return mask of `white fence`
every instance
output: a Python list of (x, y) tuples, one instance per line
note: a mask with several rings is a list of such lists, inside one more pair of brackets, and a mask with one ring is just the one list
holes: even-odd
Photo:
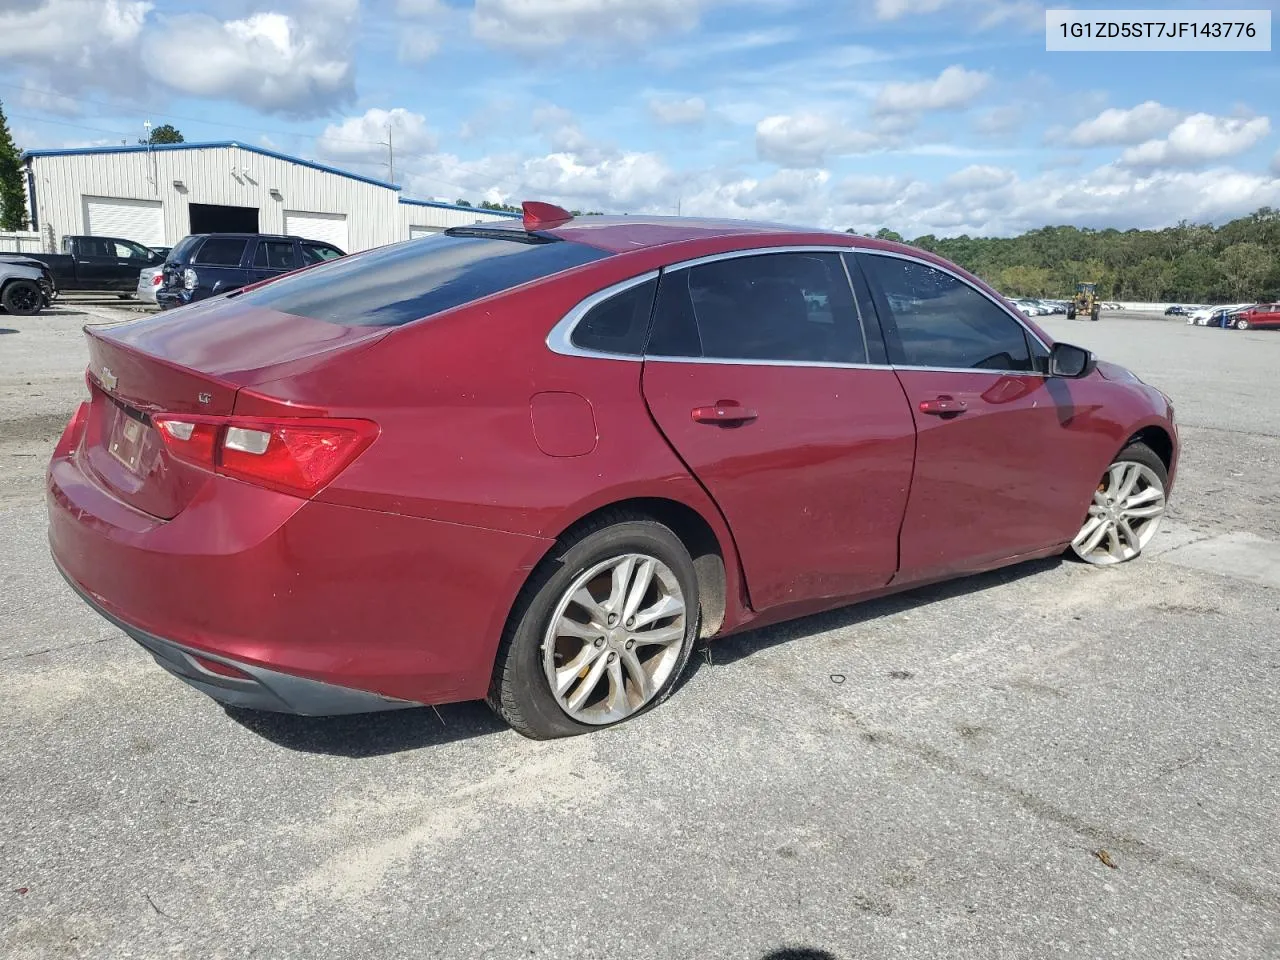
[(0, 253), (21, 253), (36, 254), (44, 252), (42, 235), (38, 232), (0, 232)]

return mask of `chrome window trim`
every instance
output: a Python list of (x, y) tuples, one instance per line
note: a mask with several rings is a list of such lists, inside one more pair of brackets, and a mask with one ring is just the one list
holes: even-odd
[(646, 355), (643, 359), (648, 362), (706, 364), (748, 366), (760, 366), (806, 368), (893, 370), (895, 368), (886, 364), (848, 363), (817, 361), (769, 360), (764, 359), (701, 357), (685, 357), (654, 355)]
[[(937, 270), (955, 279), (996, 306), (1019, 325), (1026, 333), (1046, 350), (1051, 349), (1025, 322), (1025, 318), (1020, 317), (1017, 312), (1007, 304), (1003, 303), (952, 270), (926, 259), (898, 252), (855, 248), (854, 252), (860, 255), (885, 257), (909, 261)], [(911, 369), (943, 369), (914, 367)]]
[(611, 285), (585, 298), (572, 308), (552, 329), (547, 336), (546, 343), (551, 352), (566, 356), (611, 359), (635, 362), (643, 362), (644, 354), (623, 354), (578, 347), (572, 341), (572, 335), (577, 324), (590, 310), (609, 299), (630, 289), (658, 278), (660, 271), (656, 269)]

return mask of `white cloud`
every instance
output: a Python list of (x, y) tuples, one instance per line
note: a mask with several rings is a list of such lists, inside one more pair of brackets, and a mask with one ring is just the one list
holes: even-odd
[(81, 109), (77, 101), (37, 84), (27, 78), (23, 83), (18, 102), (25, 108), (69, 117), (81, 114)]
[(1045, 4), (1036, 0), (875, 0), (875, 15), (882, 20), (896, 20), (908, 17), (926, 16), (955, 5), (976, 16), (976, 24), (981, 30), (1012, 21), (1018, 22), (1029, 29), (1043, 26)]
[(1108, 108), (1094, 118), (1079, 123), (1067, 134), (1066, 139), (1070, 144), (1083, 147), (1136, 144), (1167, 133), (1183, 118), (1183, 113), (1152, 100), (1148, 100), (1130, 109)]
[(399, 15), (409, 17), (432, 17), (443, 15), (445, 11), (445, 6), (442, 0), (396, 0), (396, 11)]
[(990, 190), (1008, 185), (1016, 179), (1015, 171), (988, 165), (971, 165), (948, 176), (944, 182), (948, 187), (972, 191)]
[(162, 28), (145, 36), (142, 53), (148, 70), (158, 81), (190, 95), (235, 100), (263, 111), (296, 116), (316, 116), (354, 97), (354, 72), (351, 49), (359, 0), (326, 0), (307, 5), (305, 19), (275, 12), (256, 13), (242, 20), (221, 21), (205, 14), (183, 14), (162, 18)]
[(688, 30), (697, 24), (701, 0), (476, 0), (471, 19), (473, 36), (489, 45), (532, 53), (559, 48), (571, 43), (612, 42), (641, 43), (664, 33)]
[(991, 79), (989, 74), (978, 71), (970, 71), (959, 65), (952, 65), (943, 70), (936, 79), (914, 82), (890, 82), (881, 87), (875, 102), (875, 110), (879, 113), (911, 113), (962, 108), (968, 105), (989, 86)]
[(1120, 158), (1123, 164), (1140, 167), (1187, 166), (1237, 155), (1250, 149), (1269, 135), (1271, 128), (1270, 119), (1264, 116), (1251, 118), (1221, 117), (1199, 113), (1185, 118), (1173, 128), (1165, 139), (1149, 140), (1125, 151)]
[(858, 175), (846, 178), (839, 183), (832, 199), (839, 203), (860, 206), (883, 204), (901, 197), (911, 185), (911, 181), (899, 177)]
[(352, 162), (383, 162), (388, 160), (389, 153), (387, 145), (389, 129), (394, 152), (406, 161), (410, 156), (433, 153), (437, 147), (436, 137), (428, 127), (424, 116), (402, 108), (386, 109), (372, 108), (360, 116), (347, 117), (337, 124), (329, 124), (317, 141), (317, 151), (327, 158)]
[(430, 59), (439, 51), (440, 41), (434, 32), (418, 27), (410, 27), (402, 30), (398, 51), (399, 58), (402, 62), (417, 64), (423, 63)]
[(1013, 133), (1020, 129), (1027, 120), (1028, 112), (1027, 107), (1023, 104), (1010, 104), (988, 110), (977, 117), (974, 124), (975, 130), (979, 133), (990, 136), (999, 136)]
[(704, 99), (696, 96), (687, 98), (651, 98), (648, 103), (649, 112), (659, 123), (670, 125), (684, 125), (700, 123), (706, 117), (707, 109)]
[(892, 142), (889, 136), (869, 131), (852, 129), (841, 121), (826, 115), (814, 113), (800, 113), (792, 115), (777, 115), (764, 118), (756, 124), (756, 154), (762, 159), (790, 168), (813, 167), (822, 165), (827, 157), (871, 152), (883, 148)]
[(60, 91), (74, 91), (88, 85), (101, 83), (103, 76), (110, 76), (117, 86), (131, 85), (142, 77), (137, 62), (137, 46), (153, 4), (142, 0), (34, 0), (18, 5), (7, 3), (0, 13), (0, 63), (28, 66)]
[(1280, 178), (1280, 151), (1278, 151), (1271, 161), (1271, 172), (1278, 178)]

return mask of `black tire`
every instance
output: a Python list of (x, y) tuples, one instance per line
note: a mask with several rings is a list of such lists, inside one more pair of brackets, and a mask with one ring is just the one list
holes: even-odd
[(1090, 319), (1095, 322), (1099, 320), (1100, 312), (1100, 308), (1095, 305), (1092, 310), (1090, 315)]
[(31, 280), (19, 279), (10, 282), (0, 295), (0, 303), (9, 314), (16, 316), (31, 316), (37, 314), (43, 306), (43, 295), (37, 283)]
[(1067, 319), (1075, 320), (1076, 314), (1076, 309), (1073, 307), (1069, 307), (1067, 310)]
[(697, 576), (690, 555), (678, 537), (667, 526), (637, 514), (619, 511), (606, 513), (566, 535), (534, 571), (516, 600), (497, 653), (487, 703), (515, 730), (528, 738), (541, 740), (578, 735), (610, 726), (582, 723), (569, 717), (557, 702), (549, 686), (542, 665), (542, 637), (561, 595), (580, 574), (608, 558), (638, 551), (664, 562), (675, 576), (685, 599), (686, 617), (684, 647), (671, 674), (648, 703), (619, 722), (626, 722), (663, 702), (670, 695), (685, 668), (699, 634), (700, 623)]
[[(1121, 462), (1137, 462), (1149, 467), (1159, 479), (1163, 490), (1168, 491), (1168, 470), (1163, 460), (1148, 446), (1144, 443), (1138, 441), (1129, 444), (1118, 453), (1108, 465), (1107, 470)], [(1078, 557), (1070, 545), (1065, 552), (1065, 556), (1082, 563), (1086, 562)], [(1104, 480), (1107, 471), (1103, 473)]]
[(134, 294), (130, 293), (116, 293), (118, 299), (123, 300), (129, 300), (134, 298)]

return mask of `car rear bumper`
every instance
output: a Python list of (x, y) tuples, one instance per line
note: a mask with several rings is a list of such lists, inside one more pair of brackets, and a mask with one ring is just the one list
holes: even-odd
[(192, 648), (154, 635), (115, 616), (83, 589), (55, 563), (56, 567), (73, 590), (93, 609), (146, 649), (165, 670), (219, 702), (231, 707), (313, 716), (339, 715), (416, 707), (420, 704), (283, 673)]
[[(314, 713), (385, 709), (411, 703), (443, 703), (484, 697), (506, 615), (528, 570), (550, 543), (522, 535), (295, 498), (215, 475), (179, 515), (164, 521), (130, 507), (101, 487), (65, 437), (55, 452), (47, 479), (50, 548), (58, 567), (82, 597), (154, 654), (163, 667), (222, 702), (268, 709)], [(203, 657), (249, 677), (236, 683), (190, 658)]]

